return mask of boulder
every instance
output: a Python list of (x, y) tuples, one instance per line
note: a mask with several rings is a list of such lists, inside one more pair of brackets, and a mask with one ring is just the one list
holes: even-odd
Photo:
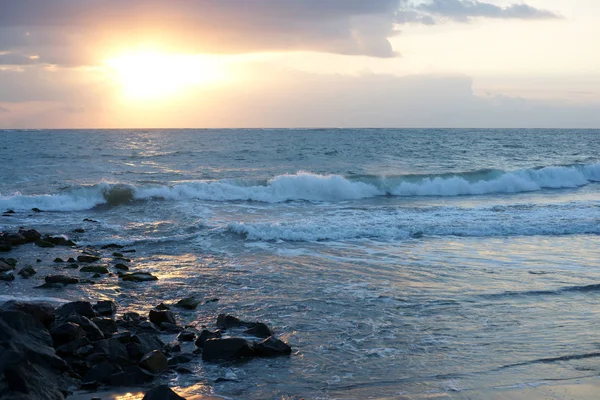
[(200, 334), (198, 338), (195, 343), (197, 347), (202, 348), (205, 342), (210, 339), (217, 339), (221, 338), (221, 332), (219, 331), (212, 332), (208, 330), (203, 330)]
[(228, 360), (232, 360), (257, 356), (252, 343), (245, 339), (241, 338), (226, 338), (224, 339), (210, 339), (204, 342), (203, 347), (202, 359), (205, 361)]
[(85, 337), (85, 332), (79, 325), (69, 322), (66, 323), (60, 324), (54, 327), (50, 330), (50, 334), (55, 347), (58, 347), (78, 339)]
[(170, 307), (167, 305), (163, 303), (159, 303), (155, 308), (157, 310), (163, 311), (166, 310), (170, 310)]
[(101, 354), (105, 356), (109, 360), (117, 363), (124, 366), (133, 364), (129, 359), (128, 351), (126, 346), (117, 339), (113, 338), (109, 339), (105, 339), (97, 341), (94, 345), (94, 350), (97, 354)]
[(75, 243), (64, 236), (44, 236), (43, 240), (44, 240), (58, 246), (67, 246), (71, 247), (76, 246), (76, 243)]
[(80, 272), (92, 273), (103, 274), (107, 274), (110, 272), (109, 271), (106, 267), (102, 266), (85, 266), (80, 269)]
[(65, 318), (73, 313), (89, 318), (92, 318), (96, 316), (96, 314), (90, 302), (84, 301), (76, 301), (65, 304), (56, 310), (56, 316)]
[(54, 259), (54, 262), (57, 263), (62, 263), (65, 261), (61, 258), (58, 257)]
[(42, 248), (52, 248), (56, 246), (52, 243), (45, 240), (39, 239), (35, 241), (35, 245)]
[(38, 213), (40, 213), (44, 211), (36, 207), (32, 208), (31, 211)]
[(1, 272), (0, 275), (0, 281), (4, 281), (8, 282), (16, 280), (15, 279), (15, 277), (12, 271), (9, 271), (5, 272)]
[(40, 239), (41, 238), (41, 234), (37, 231), (34, 229), (24, 230), (26, 229), (20, 229), (19, 232), (20, 235), (25, 238), (25, 239), (28, 243), (32, 243)]
[(236, 317), (224, 314), (219, 314), (217, 318), (217, 328), (225, 330), (229, 328), (245, 326), (247, 324)]
[(96, 341), (101, 340), (105, 338), (104, 334), (100, 328), (92, 321), (84, 316), (79, 315), (76, 313), (70, 313), (66, 318), (66, 322), (71, 322), (80, 326), (85, 332), (85, 336), (93, 342)]
[(77, 257), (77, 261), (79, 262), (86, 263), (91, 263), (99, 261), (101, 258), (97, 256), (89, 255), (80, 255)]
[(166, 385), (162, 385), (152, 389), (146, 393), (142, 400), (184, 400), (186, 399), (178, 395), (174, 392)]
[(101, 247), (101, 249), (120, 249), (124, 247), (124, 246), (112, 243), (110, 244), (108, 244)]
[(176, 325), (175, 315), (170, 311), (162, 310), (151, 310), (149, 313), (149, 321), (159, 326), (164, 322)]
[(62, 275), (51, 275), (45, 277), (45, 282), (49, 284), (60, 284), (64, 285), (75, 284), (79, 283), (79, 279), (68, 276)]
[(126, 265), (122, 263), (117, 263), (115, 266), (116, 269), (123, 271), (129, 271), (129, 267)]
[(7, 252), (11, 251), (13, 246), (12, 245), (10, 242), (4, 240), (0, 240), (0, 252)]
[(75, 233), (85, 233), (85, 230), (82, 228), (77, 228), (72, 231)]
[(199, 300), (194, 297), (188, 297), (190, 298), (185, 298), (177, 302), (175, 306), (189, 310), (191, 310), (196, 309), (199, 304), (200, 304), (200, 300)]
[(36, 274), (37, 273), (30, 264), (20, 270), (18, 273), (23, 279), (27, 279)]
[(83, 378), (82, 380), (82, 384), (88, 386), (97, 386), (104, 383), (108, 383), (109, 379), (113, 374), (121, 372), (121, 369), (117, 367), (109, 362), (106, 361), (99, 364), (93, 366)]
[(94, 307), (98, 315), (105, 315), (107, 316), (115, 314), (117, 310), (117, 305), (115, 302), (111, 301), (98, 301)]
[(136, 273), (124, 274), (120, 276), (123, 281), (139, 282), (154, 281), (158, 280), (158, 278), (149, 273), (145, 272), (134, 272)]
[(125, 387), (133, 387), (145, 384), (152, 381), (155, 376), (149, 372), (144, 370), (138, 366), (130, 366), (128, 367), (124, 367), (121, 372), (112, 375), (108, 380), (108, 384), (112, 386)]
[(6, 260), (2, 259), (1, 261), (0, 259), (0, 273), (4, 272), (8, 272), (13, 270), (15, 269), (14, 266), (9, 264)]
[(290, 355), (292, 350), (290, 346), (286, 343), (282, 341), (271, 336), (263, 341), (259, 343), (255, 343), (254, 348), (258, 356), (263, 357), (271, 357), (285, 355)]
[(12, 258), (0, 258), (0, 261), (4, 263), (10, 265), (8, 266), (14, 267), (11, 269), (15, 269), (15, 268), (18, 262), (16, 259)]
[(173, 366), (187, 363), (193, 360), (194, 356), (193, 354), (187, 353), (183, 353), (168, 359), (168, 364), (169, 366)]
[(87, 356), (86, 352), (78, 351), (80, 348), (89, 346), (91, 342), (85, 336), (80, 338), (76, 339), (62, 345), (56, 347), (56, 353), (60, 356), (65, 358), (69, 356), (83, 357)]
[(117, 323), (113, 319), (107, 318), (92, 318), (92, 322), (101, 330), (105, 337), (111, 337), (114, 333), (118, 332), (118, 327)]
[(4, 236), (4, 240), (5, 242), (9, 242), (13, 246), (17, 246), (28, 243), (28, 241), (22, 234), (18, 233), (9, 233), (5, 235)]
[(273, 335), (273, 332), (271, 328), (269, 328), (266, 324), (259, 322), (255, 322), (257, 323), (252, 323), (249, 328), (244, 331), (244, 333), (250, 335), (261, 338), (267, 338)]
[(186, 330), (185, 330), (179, 334), (177, 338), (177, 340), (184, 342), (192, 342), (195, 340), (196, 336), (195, 332)]
[(168, 361), (164, 354), (158, 350), (154, 350), (143, 357), (140, 362), (140, 366), (145, 369), (153, 373), (159, 373), (164, 371), (168, 369)]
[(38, 302), (23, 302), (14, 300), (10, 300), (0, 306), (0, 311), (17, 311), (29, 315), (42, 324), (45, 328), (50, 328), (55, 320), (55, 311), (52, 305), (48, 303)]

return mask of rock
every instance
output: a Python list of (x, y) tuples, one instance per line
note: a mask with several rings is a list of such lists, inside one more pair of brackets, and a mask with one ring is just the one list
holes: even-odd
[(59, 246), (67, 246), (71, 247), (76, 246), (76, 243), (75, 243), (64, 236), (45, 236), (43, 239), (46, 241)]
[(55, 245), (47, 241), (40, 239), (39, 239), (35, 241), (35, 245), (42, 248), (51, 248), (55, 247)]
[(112, 256), (118, 258), (123, 258), (123, 254), (118, 252), (114, 252), (113, 251)]
[(159, 327), (161, 331), (167, 332), (170, 333), (178, 333), (180, 332), (184, 329), (174, 324), (167, 322), (162, 322)]
[(112, 243), (110, 244), (108, 244), (101, 247), (101, 249), (120, 249), (124, 247), (124, 246)]
[(0, 261), (5, 263), (12, 267), (15, 268), (18, 262), (19, 261), (13, 258), (1, 258)]
[(22, 278), (27, 279), (36, 274), (37, 273), (30, 264), (20, 270), (18, 273)]
[(190, 362), (194, 358), (193, 354), (187, 353), (183, 353), (176, 356), (175, 356), (168, 360), (168, 364), (169, 366), (173, 366)]
[(196, 334), (192, 331), (187, 331), (185, 330), (179, 334), (177, 338), (177, 340), (184, 342), (192, 342), (195, 340), (196, 336)]
[(137, 366), (132, 366), (128, 367), (124, 367), (122, 372), (117, 373), (112, 375), (108, 380), (108, 384), (112, 386), (125, 387), (132, 387), (142, 385), (152, 381), (154, 379), (154, 375), (148, 372)]
[(8, 282), (16, 280), (15, 279), (15, 277), (12, 271), (6, 271), (8, 272), (4, 272), (0, 273), (0, 281), (4, 281)]
[(75, 263), (72, 263), (68, 265), (67, 264), (66, 268), (73, 269), (79, 269), (79, 265)]
[(86, 263), (91, 263), (99, 261), (101, 258), (97, 256), (87, 255), (80, 255), (77, 257), (77, 261), (79, 262)]
[(113, 335), (114, 333), (118, 332), (118, 326), (116, 322), (112, 319), (108, 318), (93, 318), (92, 321), (101, 330), (105, 337), (109, 337)]
[(131, 337), (131, 343), (139, 344), (142, 351), (144, 355), (154, 350), (161, 350), (165, 345), (163, 341), (155, 335), (147, 333), (143, 333), (141, 334), (137, 334)]
[(19, 232), (20, 235), (25, 238), (25, 240), (29, 243), (33, 243), (41, 238), (41, 234), (37, 231), (34, 229), (24, 230), (26, 229), (20, 229)]
[(9, 233), (4, 235), (4, 242), (8, 242), (13, 246), (17, 246), (28, 243), (28, 241), (22, 234), (18, 233)]
[(79, 315), (76, 313), (72, 313), (67, 316), (66, 321), (74, 323), (80, 326), (84, 330), (86, 337), (90, 339), (90, 341), (94, 342), (105, 338), (104, 334), (100, 328), (92, 321), (86, 317)]
[(212, 332), (208, 330), (203, 330), (194, 344), (198, 347), (202, 349), (205, 342), (210, 339), (217, 339), (221, 338), (221, 332), (219, 331)]
[(88, 218), (84, 218), (83, 221), (84, 222), (98, 223), (98, 221), (96, 220), (90, 219)]
[(126, 250), (122, 250), (122, 253), (134, 253), (137, 251), (134, 249), (130, 249)]
[(9, 300), (0, 306), (0, 311), (17, 311), (29, 315), (42, 324), (45, 328), (50, 328), (55, 320), (55, 311), (53, 306), (49, 303), (37, 302), (24, 302), (13, 300)]
[(85, 233), (85, 230), (82, 228), (77, 228), (72, 231), (75, 233)]
[(188, 368), (180, 366), (177, 366), (175, 369), (175, 371), (181, 374), (191, 374), (194, 372)]
[(62, 263), (65, 261), (62, 259), (57, 257), (57, 258), (54, 259), (54, 262), (57, 263)]
[(35, 207), (30, 210), (37, 213), (39, 213), (43, 212), (42, 210), (36, 207)]
[(71, 257), (66, 261), (69, 263), (74, 263), (77, 261), (72, 257)]
[(93, 307), (96, 311), (98, 315), (113, 315), (117, 310), (117, 305), (115, 302), (111, 301), (98, 301), (94, 307)]
[(161, 385), (152, 389), (144, 396), (142, 400), (184, 400), (186, 399), (178, 395), (174, 392), (166, 385)]
[(133, 365), (133, 362), (129, 360), (129, 356), (128, 351), (126, 346), (117, 339), (113, 338), (109, 339), (105, 339), (97, 341), (94, 345), (94, 349), (97, 353), (102, 354), (109, 360), (117, 363), (123, 366), (129, 365)]
[(135, 272), (137, 273), (124, 274), (120, 276), (123, 281), (139, 282), (152, 281), (158, 280), (158, 278), (149, 273), (143, 272)]
[(180, 343), (177, 341), (173, 341), (168, 343), (163, 347), (164, 352), (168, 354), (180, 353), (182, 351)]
[(235, 317), (228, 315), (223, 314), (219, 314), (217, 318), (217, 328), (225, 330), (232, 327), (237, 327), (244, 326), (247, 324), (246, 323)]
[(196, 309), (199, 304), (200, 304), (200, 300), (199, 300), (194, 297), (188, 297), (190, 298), (185, 298), (177, 302), (175, 306), (189, 310), (191, 310)]
[(114, 374), (121, 372), (120, 368), (115, 367), (114, 365), (106, 361), (99, 364), (93, 366), (83, 378), (82, 380), (82, 384), (88, 386), (96, 386), (108, 382), (110, 377)]
[(91, 305), (91, 303), (86, 301), (76, 301), (65, 304), (56, 310), (56, 316), (64, 318), (68, 316), (73, 313), (89, 318), (94, 318), (96, 315), (94, 310)]
[(150, 310), (149, 315), (149, 321), (159, 326), (164, 322), (170, 323), (176, 326), (175, 315), (170, 311)]
[(125, 325), (135, 326), (141, 322), (141, 317), (138, 313), (134, 312), (128, 312), (123, 314), (121, 322), (122, 321), (123, 321)]
[(154, 308), (157, 310), (162, 311), (166, 310), (170, 310), (170, 307), (167, 305), (163, 303), (161, 303)]
[(108, 274), (109, 272), (107, 268), (103, 266), (85, 266), (80, 269), (80, 272), (94, 273), (101, 274)]
[(12, 209), (9, 209), (3, 213), (7, 214), (13, 214), (16, 212)]
[(131, 340), (131, 332), (127, 331), (122, 331), (124, 332), (120, 332), (113, 335), (113, 339), (116, 339), (120, 341), (121, 343), (126, 344), (130, 342)]
[(55, 326), (55, 327), (50, 330), (50, 334), (54, 343), (54, 347), (58, 347), (78, 339), (85, 337), (85, 332), (79, 325), (69, 322)]
[(15, 268), (4, 260), (0, 260), (0, 272), (8, 272), (13, 270)]
[(79, 279), (68, 276), (62, 275), (51, 275), (45, 277), (45, 282), (48, 284), (63, 284), (61, 285), (75, 284), (79, 283)]
[(244, 331), (244, 333), (250, 335), (261, 338), (267, 338), (273, 335), (273, 331), (266, 324), (259, 322), (251, 324), (251, 325), (248, 329)]
[(143, 357), (140, 362), (140, 366), (145, 369), (153, 373), (159, 373), (164, 371), (168, 369), (168, 361), (164, 354), (158, 350), (154, 350)]
[(271, 336), (263, 341), (255, 344), (254, 348), (258, 356), (263, 357), (270, 357), (284, 355), (290, 355), (292, 350), (290, 346), (286, 343), (282, 341)]
[(202, 359), (205, 361), (226, 360), (232, 360), (256, 356), (252, 343), (245, 339), (239, 338), (227, 338), (223, 339), (210, 339), (204, 342), (203, 347)]
[(129, 267), (126, 265), (122, 263), (117, 263), (115, 266), (116, 269), (124, 271), (129, 271)]
[(31, 316), (17, 311), (0, 311), (0, 397), (15, 400), (35, 399), (46, 400), (63, 399), (69, 388), (74, 383), (68, 374), (68, 367), (64, 360), (57, 356), (52, 346), (52, 339), (41, 323)]
[(0, 252), (8, 252), (12, 250), (12, 245), (10, 242), (6, 241), (0, 241)]
[(75, 354), (80, 348), (85, 347), (90, 345), (89, 339), (85, 337), (81, 337), (59, 346), (56, 349), (57, 354), (63, 357), (74, 356), (81, 357), (86, 356), (85, 352), (79, 352)]
[(205, 304), (214, 303), (219, 301), (219, 299), (217, 298), (211, 298), (213, 299), (209, 299), (205, 301)]

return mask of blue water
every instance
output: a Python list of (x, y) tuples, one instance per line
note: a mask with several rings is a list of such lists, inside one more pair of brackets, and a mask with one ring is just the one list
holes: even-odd
[[(85, 233), (73, 236), (82, 245), (100, 245), (114, 242), (136, 247), (135, 265), (160, 277), (157, 283), (127, 286), (108, 276), (101, 285), (47, 292), (30, 290), (37, 281), (15, 281), (4, 297), (109, 298), (142, 311), (158, 303), (193, 294), (221, 300), (184, 317), (191, 322), (211, 325), (218, 311), (267, 322), (297, 350), (290, 359), (260, 360), (224, 366), (196, 365), (194, 377), (173, 377), (173, 383), (240, 399), (291, 398), (356, 399), (406, 396), (417, 398), (457, 391), (502, 387), (599, 374), (600, 320), (600, 185), (600, 131), (596, 130), (320, 130), (149, 130), (0, 132), (0, 210), (13, 209), (18, 213), (0, 219), (0, 229), (28, 226), (59, 234), (83, 226)], [(32, 207), (43, 209), (43, 213), (30, 213)], [(234, 380), (215, 383), (219, 376)], [(87, 217), (99, 223), (82, 222)]]

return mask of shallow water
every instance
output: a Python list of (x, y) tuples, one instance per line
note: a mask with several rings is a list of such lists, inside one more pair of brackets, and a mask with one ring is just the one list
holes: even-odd
[[(137, 268), (155, 273), (161, 280), (143, 285), (118, 282), (114, 277), (103, 278), (104, 284), (59, 290), (31, 290), (39, 282), (18, 280), (0, 296), (57, 298), (106, 297), (145, 312), (155, 304), (193, 294), (221, 300), (181, 316), (186, 322), (213, 325), (216, 313), (226, 312), (267, 322), (297, 350), (293, 357), (220, 366), (195, 364), (196, 376), (172, 378), (180, 387), (196, 384), (215, 393), (239, 399), (291, 398), (346, 398), (423, 397), (438, 393), (509, 386), (548, 380), (598, 375), (600, 348), (600, 246), (600, 131), (510, 130), (212, 130), (156, 131), (53, 131), (0, 133), (0, 209), (15, 209), (18, 213), (0, 219), (2, 229), (30, 226), (49, 233), (64, 233), (83, 226), (86, 233), (72, 235), (81, 244), (99, 245), (114, 242), (136, 248), (133, 259)], [(25, 247), (15, 253), (25, 261), (38, 257)], [(221, 376), (234, 381), (214, 383)], [(52, 260), (56, 250), (44, 250)], [(47, 212), (30, 213), (32, 206)], [(87, 217), (99, 223), (82, 222)]]

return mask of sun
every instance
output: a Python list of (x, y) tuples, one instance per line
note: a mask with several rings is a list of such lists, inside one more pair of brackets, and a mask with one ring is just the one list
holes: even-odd
[(152, 100), (165, 99), (181, 93), (193, 87), (213, 84), (225, 79), (225, 66), (216, 57), (203, 55), (181, 54), (176, 54), (154, 50), (137, 50), (130, 52), (126, 52), (118, 56), (106, 60), (105, 64), (114, 80), (121, 86), (124, 96), (130, 100)]

